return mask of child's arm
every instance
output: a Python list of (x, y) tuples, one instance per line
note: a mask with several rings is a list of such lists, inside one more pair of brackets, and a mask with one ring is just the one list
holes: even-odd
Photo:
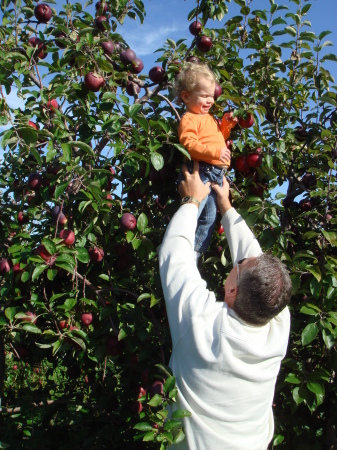
[(231, 129), (235, 127), (235, 126), (238, 122), (238, 118), (236, 117), (233, 118), (233, 113), (231, 112), (229, 113), (225, 113), (222, 118), (220, 128), (225, 140), (229, 138)]

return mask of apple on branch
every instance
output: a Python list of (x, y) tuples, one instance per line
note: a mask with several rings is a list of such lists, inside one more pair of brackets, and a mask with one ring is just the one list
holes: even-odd
[(69, 247), (73, 245), (75, 241), (75, 235), (73, 231), (68, 229), (62, 229), (59, 234), (59, 236), (63, 241), (64, 244)]
[(245, 117), (239, 117), (239, 124), (241, 127), (242, 128), (249, 128), (254, 125), (254, 116), (250, 113), (246, 113)]
[(101, 89), (100, 88), (104, 86), (105, 82), (103, 77), (94, 72), (89, 72), (85, 75), (84, 82), (84, 83), (87, 89), (93, 92), (97, 92)]
[(46, 4), (42, 3), (41, 3), (37, 5), (34, 10), (34, 14), (37, 20), (41, 23), (46, 23), (51, 19), (52, 15), (52, 10), (50, 6)]
[(105, 16), (98, 16), (95, 20), (95, 24), (96, 28), (103, 32), (106, 31), (106, 26), (108, 30), (109, 29), (109, 25), (108, 18)]
[(201, 52), (204, 53), (208, 52), (211, 48), (213, 44), (212, 40), (210, 37), (203, 35), (204, 36), (200, 36), (197, 38), (196, 45), (197, 49)]
[(164, 78), (165, 74), (165, 70), (160, 66), (155, 66), (151, 68), (149, 72), (149, 77), (152, 82), (158, 84), (162, 82)]
[(30, 38), (29, 38), (28, 42), (29, 46), (34, 47), (36, 47), (35, 56), (38, 59), (44, 59), (47, 57), (47, 53), (45, 51), (46, 47), (44, 43), (38, 37), (34, 36)]
[(42, 175), (38, 173), (32, 173), (28, 178), (27, 184), (29, 189), (30, 189), (34, 191), (40, 190), (39, 189), (42, 183)]
[(12, 264), (11, 261), (6, 258), (4, 258), (0, 260), (0, 276), (5, 276), (5, 274), (9, 272), (11, 268)]
[(136, 226), (137, 222), (135, 217), (130, 213), (124, 213), (121, 219), (121, 225), (124, 230), (133, 230)]
[(196, 20), (189, 25), (189, 30), (192, 35), (195, 36), (199, 35), (202, 30), (202, 23)]
[(115, 47), (113, 42), (111, 41), (103, 41), (105, 42), (101, 42), (100, 44), (103, 50), (104, 54), (109, 55), (113, 54), (114, 52)]

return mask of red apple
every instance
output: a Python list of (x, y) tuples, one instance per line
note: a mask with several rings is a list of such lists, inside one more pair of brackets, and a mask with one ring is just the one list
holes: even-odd
[(249, 187), (249, 191), (254, 195), (258, 196), (262, 198), (265, 190), (265, 186), (264, 186), (260, 183), (256, 183), (258, 182), (251, 184)]
[(253, 168), (256, 168), (260, 166), (262, 162), (262, 157), (260, 153), (254, 152), (255, 153), (251, 153), (248, 155), (246, 160), (248, 165)]
[(130, 405), (131, 412), (134, 414), (140, 414), (143, 408), (142, 403), (138, 401), (132, 401)]
[(160, 83), (163, 81), (165, 75), (165, 71), (162, 67), (158, 66), (155, 66), (151, 68), (149, 72), (149, 77), (152, 82), (155, 83), (159, 84)]
[[(113, 200), (113, 198), (111, 194), (107, 194), (105, 198), (105, 199), (109, 200)], [(106, 203), (106, 207), (107, 206), (110, 208), (112, 208), (113, 204), (109, 202), (110, 203)]]
[(69, 247), (73, 245), (75, 241), (75, 236), (74, 232), (68, 229), (62, 229), (59, 234), (59, 237), (64, 240), (63, 241), (64, 244)]
[(133, 230), (136, 226), (137, 222), (135, 217), (130, 213), (124, 213), (121, 219), (121, 225), (124, 230)]
[(189, 30), (192, 35), (195, 36), (199, 35), (202, 30), (202, 23), (196, 20), (197, 21), (192, 22), (189, 26)]
[(34, 14), (37, 20), (41, 23), (46, 23), (51, 19), (52, 15), (52, 9), (47, 4), (41, 3), (37, 5), (34, 10)]
[(235, 167), (238, 171), (243, 173), (248, 171), (250, 170), (250, 166), (247, 163), (247, 157), (242, 155), (240, 156), (238, 156), (235, 161)]
[(101, 262), (104, 256), (104, 252), (103, 249), (96, 246), (95, 247), (91, 247), (88, 251), (90, 259), (93, 262)]
[(55, 36), (57, 39), (55, 39), (55, 43), (58, 47), (62, 49), (66, 48), (66, 44), (58, 39), (62, 39), (67, 38), (67, 36), (64, 32), (60, 32), (55, 35)]
[(147, 394), (147, 390), (145, 388), (141, 386), (137, 386), (135, 390), (135, 392), (137, 396), (137, 398), (140, 398), (146, 395)]
[(95, 21), (95, 24), (96, 28), (103, 32), (107, 30), (106, 29), (104, 25), (104, 23), (109, 24), (108, 22), (108, 18), (105, 16), (98, 16)]
[(131, 66), (130, 71), (134, 74), (138, 74), (142, 71), (144, 67), (144, 63), (143, 62), (140, 58), (136, 57), (131, 63)]
[(58, 103), (56, 99), (52, 99), (47, 102), (46, 107), (50, 112), (52, 114), (54, 114), (56, 108), (57, 110), (59, 107)]
[(137, 84), (129, 80), (127, 82), (126, 91), (128, 95), (132, 96), (137, 95), (140, 91), (140, 86)]
[(18, 366), (17, 365), (13, 365), (13, 370), (17, 370), (18, 368)]
[(47, 53), (45, 51), (46, 47), (45, 45), (38, 37), (34, 36), (28, 40), (28, 44), (32, 47), (37, 47), (37, 49), (35, 51), (35, 57), (38, 59), (44, 59), (47, 57)]
[(96, 73), (92, 72), (88, 72), (85, 77), (84, 79), (84, 83), (87, 89), (93, 92), (97, 92), (101, 89), (100, 88), (104, 86), (105, 82), (103, 77), (102, 77)]
[(12, 265), (11, 261), (5, 258), (4, 258), (0, 260), (0, 276), (4, 276), (6, 273), (10, 271)]
[(32, 121), (30, 121), (29, 120), (28, 125), (32, 127), (36, 130), (38, 130), (38, 126)]
[(221, 86), (217, 83), (216, 82), (214, 94), (214, 99), (216, 100), (222, 93), (223, 92)]
[(247, 113), (246, 116), (246, 118), (240, 117), (239, 118), (239, 125), (243, 128), (250, 128), (254, 123), (254, 117), (251, 113)]
[(21, 321), (26, 322), (30, 322), (34, 324), (35, 324), (37, 320), (36, 315), (36, 314), (30, 311), (26, 311), (28, 312), (25, 312), (26, 316), (22, 318), (21, 317)]
[(329, 222), (331, 221), (333, 217), (332, 214), (331, 214), (328, 212), (325, 217), (326, 221)]
[(315, 187), (317, 184), (316, 176), (314, 174), (310, 173), (305, 173), (302, 178), (302, 182), (307, 189), (312, 188), (310, 187)]
[(222, 235), (224, 232), (224, 227), (220, 224), (217, 230), (218, 235)]
[(154, 382), (153, 383), (150, 388), (150, 396), (152, 397), (156, 394), (162, 395), (163, 393), (163, 383), (160, 381), (158, 380)]
[(130, 64), (136, 57), (136, 53), (130, 48), (123, 50), (120, 54), (120, 59), (123, 64), (126, 65)]
[(40, 190), (39, 189), (42, 183), (42, 178), (41, 174), (37, 173), (33, 173), (29, 176), (28, 180), (27, 185), (28, 183), (28, 188), (34, 191)]
[(82, 313), (81, 318), (81, 322), (82, 324), (87, 326), (90, 325), (93, 319), (93, 317), (91, 313)]
[(112, 41), (104, 41), (106, 42), (101, 42), (100, 44), (103, 50), (106, 55), (110, 55), (113, 54), (114, 50), (114, 45)]
[(103, 5), (103, 11), (105, 14), (108, 10), (108, 5), (106, 1), (104, 2), (100, 2), (100, 1), (95, 4), (95, 7), (97, 11), (101, 9)]
[(67, 222), (68, 221), (67, 218), (64, 213), (64, 212), (63, 208), (61, 212), (60, 211), (61, 207), (58, 205), (57, 205), (53, 207), (51, 211), (51, 216), (54, 223), (56, 223), (58, 219), (58, 224), (62, 226), (64, 226)]
[(20, 273), (21, 273), (20, 263), (15, 263), (17, 264), (14, 264), (12, 268), (14, 275), (16, 275)]
[(310, 199), (306, 198), (303, 198), (299, 203), (299, 207), (303, 212), (310, 211), (312, 208), (312, 203)]
[(27, 224), (29, 222), (29, 218), (27, 214), (24, 214), (21, 210), (18, 214), (17, 219), (19, 225)]
[(307, 133), (304, 127), (298, 126), (295, 130), (295, 137), (298, 141), (302, 142), (306, 140), (307, 136)]
[(61, 320), (58, 322), (58, 326), (60, 330), (65, 329), (69, 327), (68, 320)]
[(213, 44), (212, 39), (209, 37), (204, 35), (199, 37), (198, 37), (196, 42), (196, 46), (198, 50), (204, 53), (208, 52), (211, 48)]
[(37, 248), (35, 250), (35, 254), (39, 256), (47, 262), (48, 261), (50, 261), (51, 255), (46, 249), (44, 245), (43, 244), (39, 244)]

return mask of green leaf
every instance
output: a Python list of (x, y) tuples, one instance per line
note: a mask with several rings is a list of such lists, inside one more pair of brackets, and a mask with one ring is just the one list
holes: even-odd
[(166, 422), (165, 423), (164, 428), (166, 431), (170, 431), (175, 429), (181, 427), (181, 423), (180, 421), (176, 421), (170, 420)]
[(16, 308), (14, 307), (10, 307), (5, 309), (5, 315), (10, 322), (12, 322), (16, 314)]
[(178, 419), (191, 416), (192, 415), (190, 411), (186, 410), (177, 410), (172, 413), (172, 418)]
[(156, 152), (152, 152), (154, 153), (151, 153), (151, 162), (155, 169), (158, 171), (163, 168), (164, 164), (164, 159), (162, 155)]
[(145, 422), (140, 422), (142, 423), (137, 423), (133, 428), (137, 430), (144, 431), (152, 431), (153, 428), (149, 423)]
[(182, 429), (181, 429), (175, 437), (173, 443), (176, 444), (177, 444), (181, 442), (185, 439), (185, 435)]
[(291, 373), (289, 373), (285, 379), (286, 382), (293, 384), (300, 384), (301, 382), (301, 381), (295, 374)]
[(185, 148), (185, 147), (180, 144), (175, 144), (174, 142), (173, 146), (179, 150), (182, 154), (190, 160), (191, 160), (191, 157), (189, 153)]
[(163, 388), (165, 393), (167, 393), (169, 392), (175, 387), (176, 379), (174, 376), (172, 376), (168, 378), (164, 384)]
[(304, 346), (308, 344), (313, 341), (316, 337), (319, 331), (318, 326), (316, 323), (311, 323), (306, 326), (302, 332), (301, 337), (302, 345)]
[(71, 146), (67, 143), (61, 143), (61, 147), (63, 154), (63, 158), (60, 158), (61, 163), (62, 161), (67, 163), (71, 162)]
[(31, 323), (26, 323), (21, 327), (26, 331), (27, 331), (31, 333), (39, 334), (43, 333), (41, 331), (35, 324)]
[(336, 246), (337, 244), (337, 232), (332, 231), (328, 231), (324, 230), (322, 231), (324, 236), (327, 239), (331, 245)]
[(303, 306), (300, 310), (300, 312), (307, 315), (311, 315), (315, 316), (319, 315), (320, 310), (317, 311), (317, 309), (309, 306), (310, 305), (305, 305), (307, 306)]
[(323, 386), (317, 382), (308, 382), (307, 384), (307, 388), (316, 395), (325, 395), (325, 391), (324, 386)]
[(72, 147), (77, 147), (89, 154), (89, 155), (94, 156), (95, 156), (95, 154), (93, 150), (89, 145), (84, 142), (80, 141), (69, 141), (68, 145), (69, 144)]
[(56, 200), (57, 199), (64, 193), (70, 182), (71, 181), (62, 183), (56, 187), (54, 196)]
[(155, 394), (148, 403), (149, 406), (151, 406), (155, 407), (160, 405), (161, 403), (162, 405), (163, 400), (162, 396), (158, 394)]
[(42, 243), (45, 247), (48, 252), (52, 255), (54, 255), (57, 251), (56, 247), (52, 240), (48, 239), (49, 238), (44, 238), (42, 241)]
[(153, 441), (155, 437), (156, 433), (155, 431), (151, 431), (147, 433), (143, 436), (143, 441), (146, 442)]
[(303, 389), (299, 387), (295, 387), (293, 391), (293, 398), (295, 402), (297, 405), (301, 403), (305, 400), (305, 396), (302, 394)]
[(137, 222), (137, 226), (138, 230), (143, 234), (146, 229), (148, 224), (148, 220), (146, 215), (143, 213), (142, 212), (138, 218)]
[(75, 247), (76, 252), (76, 256), (78, 260), (79, 261), (86, 264), (87, 263), (89, 263), (89, 254), (86, 248), (82, 247)]
[(44, 265), (37, 266), (34, 270), (32, 276), (32, 281), (34, 281), (39, 277), (42, 272), (48, 268), (48, 265), (42, 264)]
[(307, 4), (303, 6), (301, 10), (301, 14), (303, 15), (307, 13), (311, 7), (313, 5), (309, 4)]

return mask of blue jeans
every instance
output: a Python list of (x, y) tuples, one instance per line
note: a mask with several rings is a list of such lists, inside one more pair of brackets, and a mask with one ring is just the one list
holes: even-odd
[[(210, 193), (201, 203), (198, 212), (198, 221), (195, 239), (195, 252), (205, 252), (208, 248), (211, 242), (213, 232), (215, 226), (217, 213), (216, 194), (210, 186)], [(223, 182), (223, 177), (227, 169), (205, 163), (201, 161), (199, 164), (199, 174), (201, 179), (204, 184), (208, 182), (214, 182), (222, 186)], [(185, 164), (191, 174), (193, 170), (194, 161), (189, 161)], [(183, 174), (181, 169), (178, 179), (178, 184), (184, 179)]]

